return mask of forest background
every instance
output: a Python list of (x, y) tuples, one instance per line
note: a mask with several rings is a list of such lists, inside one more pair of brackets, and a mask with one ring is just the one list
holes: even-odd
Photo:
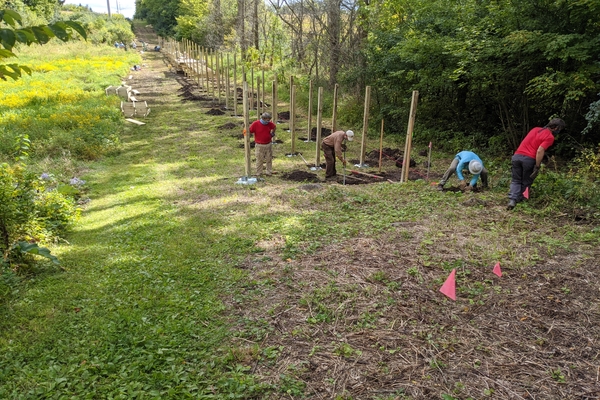
[(193, 41), (208, 48), (221, 50), (238, 48), (255, 69), (273, 69), (283, 85), (289, 73), (300, 77), (299, 85), (306, 91), (309, 79), (330, 90), (338, 82), (342, 93), (351, 98), (341, 113), (352, 123), (362, 122), (362, 98), (366, 84), (373, 88), (372, 129), (376, 131), (380, 120), (384, 119), (389, 131), (401, 134), (405, 129), (411, 90), (419, 90), (419, 136), (427, 136), (450, 151), (487, 149), (494, 154), (506, 154), (515, 149), (528, 130), (535, 126), (542, 126), (552, 117), (562, 117), (568, 128), (557, 139), (554, 152), (571, 157), (587, 145), (599, 143), (600, 135), (598, 127), (600, 80), (600, 2), (596, 0), (557, 1), (505, 0), (478, 1), (413, 0), (326, 0), (322, 1), (250, 0), (136, 0), (136, 16), (150, 22), (159, 33)]

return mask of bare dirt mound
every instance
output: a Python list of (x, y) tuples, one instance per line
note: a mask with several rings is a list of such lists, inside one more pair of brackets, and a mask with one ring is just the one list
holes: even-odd
[(222, 110), (214, 108), (205, 113), (205, 114), (210, 115), (223, 115), (226, 113), (222, 111)]
[(180, 92), (177, 96), (182, 98), (182, 102), (191, 101), (202, 101), (211, 100), (197, 92), (198, 89), (194, 82), (189, 81), (186, 77), (177, 75), (176, 80), (181, 86), (176, 92)]
[(320, 181), (316, 174), (305, 171), (296, 170), (283, 174), (282, 177), (283, 179), (298, 182), (310, 182), (315, 183)]
[(243, 122), (236, 123), (232, 122), (229, 122), (225, 124), (218, 127), (220, 129), (229, 129), (227, 130), (239, 128), (242, 126), (243, 126)]

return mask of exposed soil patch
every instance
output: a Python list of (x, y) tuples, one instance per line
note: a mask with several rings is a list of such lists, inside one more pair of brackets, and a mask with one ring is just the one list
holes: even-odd
[(381, 152), (377, 149), (371, 151), (366, 154), (369, 160), (378, 161), (381, 153), (383, 159), (386, 159), (395, 161), (403, 155), (403, 150), (399, 149), (383, 148)]
[(216, 108), (213, 108), (205, 113), (205, 114), (210, 115), (223, 115), (226, 113), (221, 110)]
[[(256, 141), (251, 141), (250, 144), (250, 148), (255, 148), (256, 143), (254, 142)], [(238, 148), (245, 148), (245, 144), (243, 142), (238, 144)], [(241, 138), (242, 140), (243, 138), (243, 134)]]
[[(351, 185), (356, 184), (361, 184), (378, 183), (385, 182), (388, 180), (381, 174), (377, 175), (375, 174), (366, 175), (359, 172), (361, 171), (349, 169), (346, 176), (346, 183)], [(338, 175), (338, 182), (344, 177)], [(374, 177), (378, 176), (380, 177)]]
[(282, 174), (282, 178), (286, 180), (294, 181), (299, 182), (313, 182), (315, 183), (320, 181), (316, 174), (305, 171), (296, 170), (286, 173)]
[[(371, 151), (366, 154), (366, 162), (375, 165), (379, 163), (380, 155), (381, 155), (382, 160), (390, 161), (390, 160), (394, 162), (397, 168), (402, 168), (403, 161), (404, 159), (403, 154), (403, 150), (397, 149), (388, 148), (384, 148), (381, 152), (377, 149)], [(412, 157), (409, 163), (409, 167), (413, 168), (417, 166), (416, 162)]]
[[(310, 140), (306, 137), (298, 137), (298, 140), (303, 141), (311, 140), (312, 141), (316, 141), (317, 137), (317, 128), (315, 127), (314, 126), (311, 130)], [(331, 129), (322, 127), (321, 132), (321, 138), (324, 138), (328, 136), (332, 133)]]
[(220, 126), (219, 125), (219, 129), (233, 129), (240, 128), (242, 125), (243, 127), (243, 122), (236, 123), (232, 122), (229, 122), (225, 124)]
[[(265, 349), (277, 349), (277, 358), (264, 358), (250, 365), (254, 373), (265, 381), (281, 388), (290, 377), (305, 384), (305, 398), (400, 399), (439, 399), (445, 394), (457, 399), (595, 399), (600, 395), (600, 384), (597, 379), (600, 350), (600, 306), (595, 285), (600, 268), (598, 258), (587, 260), (586, 266), (564, 271), (564, 266), (577, 264), (578, 254), (562, 254), (525, 271), (507, 270), (501, 279), (493, 275), (490, 268), (471, 267), (458, 270), (457, 302), (450, 301), (437, 291), (450, 271), (429, 266), (418, 251), (427, 228), (427, 221), (396, 225), (396, 231), (384, 240), (361, 238), (327, 247), (316, 254), (284, 260), (274, 251), (249, 257), (244, 267), (250, 271), (250, 282), (268, 277), (270, 285), (260, 287), (261, 297), (252, 303), (240, 302), (232, 305), (246, 325), (239, 327), (247, 333), (252, 326), (255, 336), (245, 336), (240, 344), (251, 349), (255, 342)], [(455, 257), (439, 252), (435, 255), (452, 263)], [(251, 284), (248, 291), (258, 293)]]
[(288, 111), (284, 111), (286, 112), (280, 112), (277, 114), (277, 118), (278, 120), (287, 121), (290, 119), (290, 112)]
[(210, 101), (211, 99), (200, 93), (198, 88), (195, 82), (189, 80), (183, 76), (178, 75), (176, 78), (177, 82), (182, 86), (176, 91), (181, 92), (177, 95), (182, 98), (182, 102), (191, 101)]

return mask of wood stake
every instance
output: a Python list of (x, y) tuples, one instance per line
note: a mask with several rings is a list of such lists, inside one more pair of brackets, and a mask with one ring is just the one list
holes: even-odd
[(277, 115), (277, 101), (278, 103), (277, 94), (277, 81), (273, 79), (272, 86), (272, 117), (275, 124), (277, 123), (278, 116)]
[(322, 102), (323, 94), (323, 88), (319, 86), (318, 91), (318, 100), (317, 121), (316, 144), (316, 148), (315, 167), (319, 169), (320, 163), (320, 151), (322, 131), (322, 122), (323, 100)]
[(412, 136), (416, 114), (419, 91), (413, 91), (412, 96), (409, 119), (406, 138), (405, 147), (403, 158), (403, 164), (402, 169), (401, 182), (407, 182), (410, 163), (410, 154), (412, 143)]
[(250, 87), (250, 93), (249, 106), (250, 110), (253, 110), (254, 104), (254, 92), (255, 94), (254, 87), (254, 70), (252, 66), (251, 70)]
[(294, 85), (293, 84), (291, 92), (290, 115), (290, 122), (289, 127), (290, 125), (291, 139), (292, 143), (291, 154), (294, 155), (296, 154), (295, 148), (296, 144), (295, 131), (295, 104), (296, 86)]
[(427, 170), (426, 181), (429, 182), (429, 175), (430, 165), (431, 155), (432, 145), (431, 140), (428, 147), (428, 161)]
[(381, 122), (381, 126), (380, 143), (379, 165), (379, 167), (378, 172), (381, 173), (382, 165), (382, 148), (383, 144), (384, 126), (384, 121), (382, 118)]
[(215, 51), (215, 64), (217, 80), (217, 104), (220, 104), (221, 88), (221, 75), (222, 71), (221, 70), (222, 68), (220, 64), (220, 53), (216, 53), (216, 49)]
[(311, 138), (312, 112), (312, 108), (313, 86), (313, 82), (311, 79), (309, 82), (309, 88), (308, 109), (308, 117), (307, 138), (306, 142), (311, 142)]
[(245, 173), (248, 178), (251, 174), (251, 164), (250, 143), (249, 120), (248, 95), (248, 84), (244, 80), (243, 85), (243, 105), (244, 127), (244, 131), (245, 159)]
[(233, 101), (234, 116), (237, 117), (237, 52), (235, 48), (234, 50), (234, 61), (233, 82), (233, 95), (234, 103)]
[(230, 95), (230, 70), (229, 53), (227, 53), (227, 57), (226, 58), (227, 62), (226, 64), (225, 81), (226, 89), (225, 93), (226, 99), (225, 105), (226, 109), (230, 109), (229, 105)]
[(337, 82), (334, 86), (333, 102), (332, 119), (332, 133), (336, 131), (337, 121), (337, 112), (338, 92), (338, 86)]
[(370, 101), (370, 97), (371, 87), (366, 85), (365, 98), (364, 108), (363, 125), (362, 137), (361, 148), (361, 152), (360, 157), (359, 166), (362, 167), (366, 166), (364, 162), (366, 150), (366, 141), (368, 130), (369, 113)]
[(261, 108), (261, 112), (262, 114), (265, 110), (265, 72), (263, 68), (262, 73), (262, 81), (261, 79), (262, 85), (262, 95)]

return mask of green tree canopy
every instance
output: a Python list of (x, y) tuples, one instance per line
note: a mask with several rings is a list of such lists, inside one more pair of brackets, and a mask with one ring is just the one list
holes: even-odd
[(31, 70), (26, 66), (13, 63), (9, 64), (5, 64), (5, 59), (16, 57), (13, 51), (14, 47), (19, 44), (24, 44), (28, 45), (35, 44), (44, 44), (55, 37), (63, 41), (67, 41), (73, 39), (77, 34), (85, 39), (87, 35), (81, 24), (71, 21), (59, 21), (51, 24), (28, 27), (22, 27), (22, 18), (19, 13), (11, 10), (0, 10), (0, 79), (5, 80), (9, 77), (16, 80), (20, 78), (23, 72), (31, 75)]

